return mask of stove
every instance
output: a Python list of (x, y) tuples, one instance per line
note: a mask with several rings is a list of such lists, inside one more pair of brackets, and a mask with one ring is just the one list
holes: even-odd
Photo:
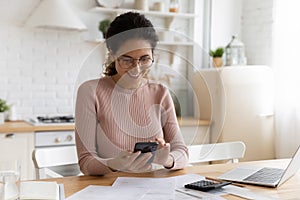
[(32, 118), (31, 118), (27, 121), (33, 125), (39, 126), (44, 125), (44, 126), (53, 125), (73, 125), (75, 121), (74, 116), (70, 115), (66, 115), (68, 116), (39, 116)]

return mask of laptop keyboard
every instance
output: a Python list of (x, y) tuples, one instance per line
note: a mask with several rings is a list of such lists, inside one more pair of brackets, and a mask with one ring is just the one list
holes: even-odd
[(251, 175), (244, 179), (242, 180), (254, 182), (270, 183), (274, 183), (277, 181), (279, 181), (284, 171), (283, 169), (274, 168), (270, 168), (264, 167), (266, 168), (263, 168)]

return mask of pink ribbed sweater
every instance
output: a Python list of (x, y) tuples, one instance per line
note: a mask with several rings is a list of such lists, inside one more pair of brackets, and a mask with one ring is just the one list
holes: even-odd
[(148, 81), (137, 89), (125, 89), (115, 84), (111, 77), (104, 77), (99, 79), (87, 81), (80, 86), (78, 90), (77, 96), (75, 117), (76, 121), (75, 124), (76, 142), (80, 168), (84, 174), (95, 175), (100, 175), (112, 172), (106, 165), (107, 159), (115, 157), (122, 151), (126, 150), (133, 151), (134, 145), (137, 142), (153, 140), (156, 138), (163, 138), (166, 142), (170, 143), (171, 149), (171, 155), (175, 160), (173, 169), (183, 168), (186, 164), (188, 159), (188, 151), (183, 139), (178, 125), (173, 102), (167, 88), (160, 84)]

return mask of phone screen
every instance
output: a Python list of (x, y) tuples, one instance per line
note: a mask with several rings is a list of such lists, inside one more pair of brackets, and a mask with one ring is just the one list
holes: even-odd
[(156, 142), (138, 142), (136, 144), (135, 143), (134, 152), (141, 151), (141, 153), (154, 152), (157, 150), (158, 143)]
[(156, 142), (138, 142), (135, 144), (134, 151), (134, 152), (141, 151), (141, 153), (145, 153), (150, 152), (152, 153), (152, 156), (148, 161), (149, 164), (153, 162), (155, 153), (156, 149), (157, 151), (158, 143)]

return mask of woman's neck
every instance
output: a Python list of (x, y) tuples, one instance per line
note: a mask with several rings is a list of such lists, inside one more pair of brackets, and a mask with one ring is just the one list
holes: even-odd
[[(140, 87), (143, 81), (143, 78), (133, 79), (125, 75), (121, 76), (117, 74), (112, 76), (112, 80), (119, 86), (126, 89), (135, 89)], [(125, 76), (127, 77), (124, 77)]]

